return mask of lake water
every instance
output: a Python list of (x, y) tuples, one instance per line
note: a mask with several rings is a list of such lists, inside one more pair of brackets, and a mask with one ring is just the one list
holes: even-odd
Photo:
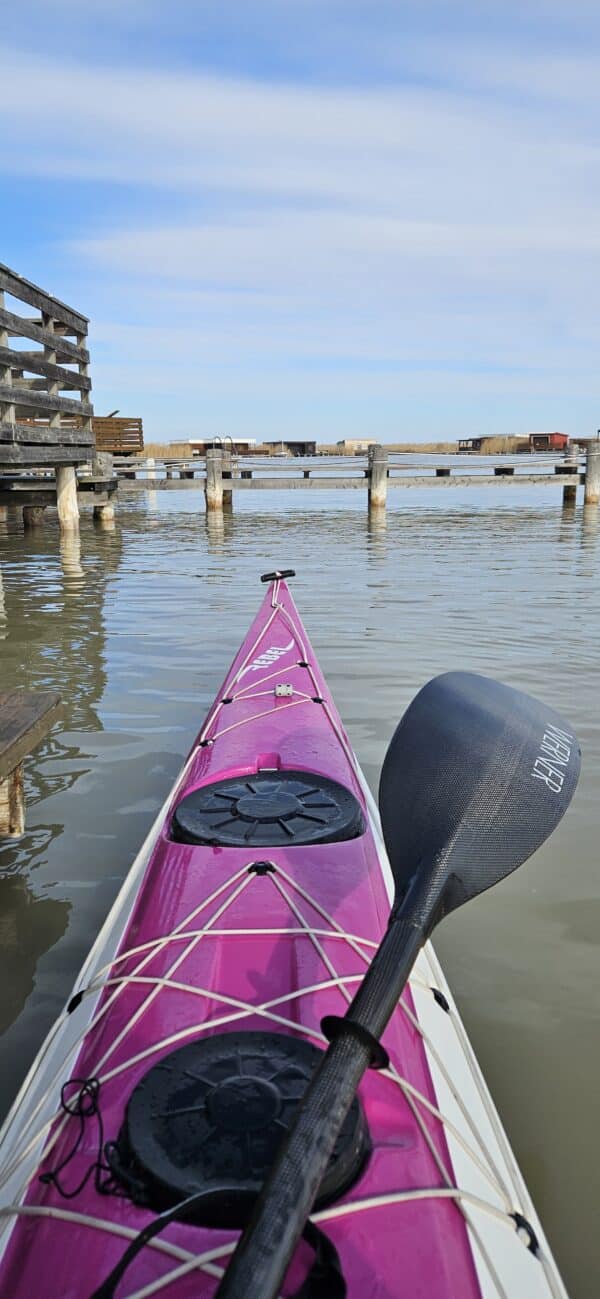
[(447, 920), (435, 940), (473, 1042), (574, 1299), (592, 1299), (597, 1287), (600, 1178), (597, 1136), (600, 894), (596, 789), (600, 772), (597, 653), (600, 613), (598, 512), (561, 512), (559, 487), (392, 492), (385, 522), (369, 524), (363, 493), (239, 493), (234, 516), (206, 521), (201, 491), (121, 492), (115, 529), (96, 528), (84, 514), (80, 540), (60, 540), (55, 521), (24, 537), (18, 513), (0, 526), (0, 687), (57, 688), (65, 701), (64, 720), (27, 764), (27, 832), (20, 841), (3, 841), (0, 851), (0, 1107), (4, 1112), (42, 1038), (64, 1003), (79, 968), (159, 805), (165, 797), (263, 593), (257, 577), (273, 567), (295, 567), (294, 596), (367, 776), (375, 789), (387, 739), (414, 693), (430, 676), (456, 666), (481, 671), (540, 696), (565, 714), (579, 734), (584, 752), (583, 776), (573, 807), (550, 842), (510, 880)]

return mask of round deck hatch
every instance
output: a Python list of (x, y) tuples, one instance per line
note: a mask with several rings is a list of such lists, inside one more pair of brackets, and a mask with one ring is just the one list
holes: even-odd
[[(194, 1220), (210, 1226), (241, 1226), (262, 1185), (322, 1053), (311, 1043), (282, 1034), (250, 1031), (225, 1033), (193, 1042), (167, 1055), (142, 1078), (128, 1100), (124, 1125), (110, 1159), (115, 1175), (133, 1191), (131, 1197), (161, 1211), (198, 1192), (206, 1192)], [(346, 1119), (315, 1202), (317, 1207), (340, 1196), (359, 1175), (369, 1150), (368, 1130), (360, 1102), (356, 1097)]]
[(247, 777), (227, 779), (200, 787), (184, 797), (174, 811), (171, 824), (171, 836), (178, 842), (236, 847), (277, 847), (335, 842), (354, 838), (365, 832), (364, 817), (358, 800), (348, 789), (333, 780), (314, 773), (293, 770), (263, 771)]

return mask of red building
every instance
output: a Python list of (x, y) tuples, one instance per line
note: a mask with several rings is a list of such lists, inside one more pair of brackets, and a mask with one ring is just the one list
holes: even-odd
[(544, 432), (542, 433), (530, 433), (528, 436), (529, 447), (530, 451), (542, 451), (549, 450), (560, 451), (565, 449), (569, 443), (569, 439), (568, 435), (558, 432)]

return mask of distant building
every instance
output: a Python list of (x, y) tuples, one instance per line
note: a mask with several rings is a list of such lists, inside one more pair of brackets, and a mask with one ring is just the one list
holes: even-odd
[(568, 435), (558, 432), (542, 432), (538, 433), (529, 433), (527, 436), (530, 451), (559, 450), (563, 450), (568, 446), (569, 440)]
[(316, 449), (317, 445), (316, 440), (296, 439), (291, 440), (283, 439), (279, 439), (272, 441), (265, 441), (263, 445), (271, 456), (278, 454), (296, 457), (301, 456), (311, 456), (316, 454)]
[(476, 452), (481, 450), (484, 442), (491, 440), (492, 435), (481, 436), (459, 439), (458, 442), (458, 453)]
[(341, 454), (348, 454), (350, 455), (367, 451), (369, 446), (377, 444), (377, 438), (364, 438), (362, 439), (345, 439), (339, 440), (336, 444)]

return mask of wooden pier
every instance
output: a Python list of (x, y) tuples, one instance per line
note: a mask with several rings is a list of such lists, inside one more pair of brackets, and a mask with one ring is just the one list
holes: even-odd
[(0, 693), (0, 836), (18, 837), (24, 833), (25, 823), (25, 806), (23, 772), (23, 760), (42, 741), (60, 715), (61, 697), (55, 692), (34, 692), (18, 689)]
[(372, 445), (367, 457), (316, 457), (274, 462), (272, 458), (234, 456), (219, 449), (208, 449), (205, 458), (130, 459), (119, 461), (114, 470), (129, 490), (171, 490), (200, 489), (204, 491), (207, 513), (232, 508), (233, 498), (238, 491), (306, 491), (361, 490), (365, 492), (369, 511), (385, 511), (389, 491), (419, 488), (498, 487), (505, 489), (524, 486), (562, 488), (564, 505), (574, 504), (578, 486), (584, 486), (584, 504), (596, 504), (600, 496), (600, 443), (590, 442), (587, 447), (584, 464), (576, 448), (559, 460), (554, 456), (497, 456), (487, 465), (468, 463), (410, 463), (399, 455), (391, 456), (384, 445)]
[[(76, 529), (79, 521), (77, 467), (94, 461), (95, 451), (87, 343), (88, 319), (84, 316), (0, 263), (0, 515), (4, 515), (8, 505), (22, 504), (26, 526), (40, 525), (47, 504), (56, 504), (61, 530)], [(96, 518), (112, 516), (109, 480), (101, 480), (101, 469), (96, 462), (94, 477)]]

